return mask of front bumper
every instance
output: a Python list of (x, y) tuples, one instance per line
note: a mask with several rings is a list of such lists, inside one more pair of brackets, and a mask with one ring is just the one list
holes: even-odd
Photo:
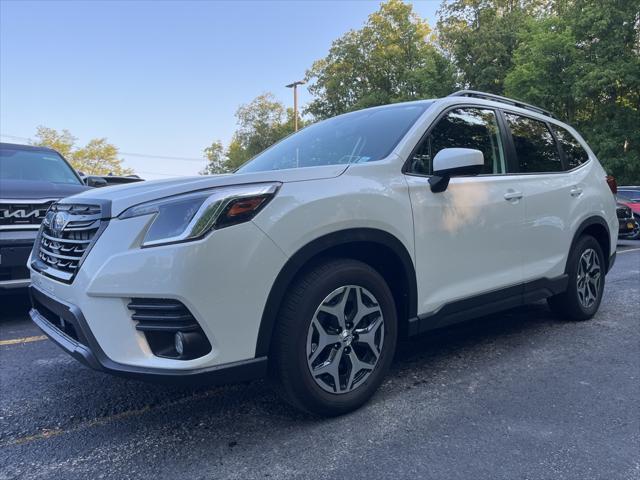
[(122, 364), (111, 360), (103, 351), (93, 335), (80, 309), (74, 305), (65, 302), (31, 285), (29, 289), (32, 305), (29, 314), (32, 320), (48, 337), (69, 354), (86, 365), (96, 370), (103, 371), (121, 376), (149, 381), (176, 384), (191, 384), (195, 383), (218, 384), (236, 383), (264, 377), (267, 371), (267, 357), (257, 358), (209, 367), (184, 370), (142, 367)]
[[(32, 291), (39, 291), (41, 295), (35, 298), (50, 298), (58, 305), (53, 314), (53, 322), (45, 322), (46, 317), (39, 307), (32, 314), (34, 321), (59, 344), (72, 355), (95, 368), (124, 374), (174, 378), (181, 376), (188, 377), (237, 365), (262, 363), (264, 359), (256, 360), (256, 347), (263, 310), (274, 279), (287, 259), (270, 238), (250, 222), (216, 231), (201, 240), (140, 249), (141, 233), (145, 231), (149, 216), (123, 220), (112, 219), (92, 248), (70, 283), (55, 279), (31, 267)], [(134, 298), (179, 301), (198, 323), (211, 346), (210, 352), (196, 358), (170, 358), (157, 351), (146, 333), (139, 330), (140, 323), (129, 306)], [(68, 318), (71, 326), (78, 324), (76, 331), (78, 338), (60, 338), (61, 329), (51, 331), (58, 317)]]
[(638, 222), (635, 218), (631, 217), (626, 219), (619, 219), (619, 226), (618, 235), (621, 237), (632, 237), (638, 234), (639, 229), (640, 231), (640, 226)]

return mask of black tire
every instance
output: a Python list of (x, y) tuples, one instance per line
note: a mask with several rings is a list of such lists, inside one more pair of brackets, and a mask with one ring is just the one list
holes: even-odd
[[(605, 258), (600, 245), (596, 239), (589, 235), (584, 235), (578, 239), (569, 255), (566, 271), (568, 275), (568, 285), (566, 291), (561, 294), (550, 297), (547, 300), (549, 306), (552, 311), (564, 318), (574, 321), (584, 321), (592, 318), (598, 310), (602, 299), (605, 283), (606, 265)], [(597, 291), (594, 303), (588, 307), (583, 306), (578, 293), (578, 275), (579, 263), (582, 255), (590, 249), (594, 250), (597, 256), (600, 267), (600, 277), (599, 288), (593, 289)]]
[[(393, 296), (383, 277), (369, 265), (353, 259), (332, 259), (309, 269), (293, 282), (280, 310), (272, 342), (270, 369), (271, 376), (279, 392), (288, 403), (305, 412), (322, 416), (336, 416), (355, 410), (367, 401), (379, 387), (393, 359), (397, 338), (397, 314)], [(330, 393), (322, 389), (313, 378), (307, 360), (307, 335), (316, 310), (330, 293), (346, 285), (355, 285), (365, 288), (375, 296), (383, 317), (384, 341), (374, 369), (355, 389), (344, 393)]]

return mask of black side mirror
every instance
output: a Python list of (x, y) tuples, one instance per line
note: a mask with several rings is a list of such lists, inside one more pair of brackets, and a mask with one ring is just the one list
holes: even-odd
[(85, 183), (87, 186), (94, 187), (104, 187), (108, 185), (107, 181), (103, 178), (98, 176), (87, 176), (85, 179)]
[(446, 148), (439, 151), (436, 155), (433, 162), (433, 176), (429, 178), (429, 182), (432, 192), (437, 193), (445, 191), (452, 176), (475, 175), (479, 174), (482, 170), (484, 163), (483, 153), (479, 150), (463, 148)]

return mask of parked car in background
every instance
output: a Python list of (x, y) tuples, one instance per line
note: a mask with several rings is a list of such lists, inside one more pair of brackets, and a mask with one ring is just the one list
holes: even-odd
[(619, 229), (618, 234), (619, 238), (635, 240), (640, 238), (640, 228), (638, 220), (635, 216), (631, 208), (625, 203), (618, 201), (616, 211), (619, 223)]
[(82, 193), (51, 206), (30, 258), (33, 321), (59, 346), (94, 369), (132, 377), (173, 382), (195, 381), (218, 382), (242, 381), (270, 375), (285, 399), (298, 408), (320, 415), (339, 415), (361, 406), (379, 388), (394, 356), (397, 339), (546, 298), (551, 309), (567, 320), (586, 320), (595, 316), (603, 296), (606, 274), (614, 263), (618, 228), (614, 196), (599, 160), (576, 131), (541, 109), (515, 100), (479, 92), (462, 91), (445, 98), (389, 105), (352, 112), (305, 127), (256, 156), (233, 174), (146, 182)]
[(92, 186), (101, 187), (126, 184), (144, 181), (145, 180), (134, 174), (123, 176), (114, 175), (110, 174), (106, 175), (88, 175), (83, 172), (79, 172), (80, 177), (88, 184)]
[(4, 143), (0, 143), (0, 294), (17, 288), (26, 287), (29, 283), (29, 272), (26, 264), (40, 225), (50, 205), (61, 199), (88, 189), (75, 171), (59, 153), (49, 148)]
[[(619, 202), (629, 207), (631, 210), (635, 221), (640, 225), (640, 186), (622, 186), (617, 188), (617, 198)], [(636, 240), (640, 238), (640, 231), (636, 235), (632, 235), (628, 238)]]

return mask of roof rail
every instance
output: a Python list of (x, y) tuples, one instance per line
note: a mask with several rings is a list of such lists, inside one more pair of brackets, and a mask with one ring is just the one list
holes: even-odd
[(459, 96), (485, 99), (507, 104), (537, 112), (553, 118), (556, 118), (552, 113), (539, 107), (534, 106), (521, 101), (508, 98), (503, 96), (472, 90), (460, 90), (447, 96), (452, 97)]

